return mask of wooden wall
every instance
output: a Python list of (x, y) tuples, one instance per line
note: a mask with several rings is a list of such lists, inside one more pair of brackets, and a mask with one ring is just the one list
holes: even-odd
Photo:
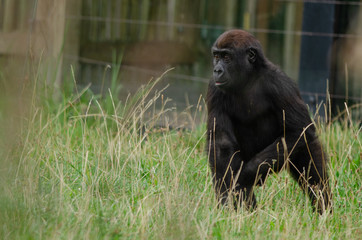
[(62, 52), (64, 32), (65, 6), (67, 0), (1, 0), (0, 41), (0, 56), (2, 56), (2, 70), (6, 72), (12, 72), (8, 74), (13, 77), (20, 78), (26, 76), (18, 76), (18, 74), (26, 72), (24, 68), (30, 63), (35, 64), (42, 62), (43, 69), (38, 69), (39, 73), (44, 74), (48, 81), (60, 85), (62, 60)]
[(255, 33), (273, 60), (284, 66), (287, 72), (294, 76), (298, 76), (298, 51), (300, 44), (300, 37), (292, 34), (279, 35), (273, 44), (273, 34), (254, 30), (259, 29), (269, 30), (271, 22), (278, 18), (285, 23), (280, 26), (287, 31), (300, 31), (302, 7), (302, 3), (282, 3), (270, 0), (248, 1), (241, 1), (231, 0), (226, 2), (217, 0), (206, 1), (182, 0), (112, 0), (106, 1), (85, 0), (0, 0), (0, 55), (25, 55), (29, 53), (33, 56), (42, 56), (45, 60), (49, 57), (58, 68), (62, 65), (61, 51), (64, 47), (66, 66), (70, 64), (77, 66), (79, 58), (92, 59), (101, 61), (112, 62), (112, 52), (124, 52), (124, 64), (134, 65), (165, 64), (171, 65), (180, 64), (192, 64), (208, 52), (209, 47), (217, 36), (224, 30), (229, 28), (240, 27)]
[[(115, 61), (115, 55), (122, 56), (123, 71), (128, 69), (131, 75), (124, 75), (131, 80), (143, 78), (148, 81), (150, 76), (167, 68), (175, 66), (174, 75), (181, 81), (193, 81), (206, 82), (210, 74), (209, 48), (220, 33), (231, 28), (242, 28), (254, 33), (261, 42), (268, 57), (294, 79), (298, 81), (302, 27), (303, 1), (250, 0), (246, 1), (230, 0), (226, 1), (218, 0), (113, 0), (102, 1), (96, 0), (0, 0), (0, 68), (9, 69), (7, 59), (12, 58), (40, 61), (45, 62), (43, 71), (49, 81), (59, 85), (62, 79), (68, 82), (72, 66), (79, 82), (87, 83), (103, 77), (105, 66)], [(16, 63), (12, 65), (18, 66), (23, 64)], [(356, 76), (351, 72), (350, 76)]]

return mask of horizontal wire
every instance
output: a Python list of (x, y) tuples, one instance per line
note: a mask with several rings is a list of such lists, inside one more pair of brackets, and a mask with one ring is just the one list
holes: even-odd
[[(177, 27), (192, 28), (205, 29), (222, 30), (234, 28), (241, 28), (237, 26), (229, 27), (218, 25), (197, 24), (183, 23), (174, 22), (154, 21), (127, 19), (103, 17), (91, 16), (67, 15), (66, 18), (73, 20), (82, 20), (104, 22), (109, 22), (122, 23), (142, 25), (154, 25), (168, 27)], [(329, 33), (317, 32), (295, 31), (291, 31), (271, 29), (255, 28), (250, 28), (252, 29), (247, 30), (254, 33), (263, 33), (282, 34), (287, 35), (310, 36), (328, 37), (349, 38), (362, 38), (362, 34), (349, 34)]]
[[(66, 59), (77, 60), (81, 61), (82, 62), (97, 65), (105, 66), (110, 66), (114, 65), (111, 62), (103, 61), (92, 59), (82, 57), (78, 57), (70, 55), (65, 54), (64, 56)], [(187, 80), (204, 83), (208, 83), (209, 79), (201, 77), (197, 77), (183, 74), (173, 73), (169, 73), (168, 75), (172, 77), (176, 78), (179, 80)], [(134, 71), (141, 72), (153, 75), (161, 75), (164, 73), (160, 71), (159, 71), (142, 68), (129, 65), (122, 64), (122, 67), (129, 70)]]
[[(302, 95), (315, 96), (318, 98), (321, 97), (328, 97), (328, 96), (332, 99), (345, 99), (352, 100), (360, 102), (362, 102), (362, 98), (358, 97), (349, 96), (347, 97), (343, 95), (333, 94), (321, 93), (302, 91), (301, 92)], [(63, 56), (67, 59), (78, 60), (81, 62), (98, 65), (105, 66), (112, 66), (111, 62), (96, 60), (82, 57), (78, 57), (70, 55), (65, 55)], [(198, 82), (205, 83), (205, 84), (209, 82), (209, 79), (201, 77), (197, 77), (184, 74), (176, 74), (170, 73), (169, 76), (175, 78), (179, 80), (186, 80)], [(153, 75), (162, 75), (163, 72), (152, 70), (147, 69), (128, 65), (122, 65), (122, 67), (128, 70), (139, 72), (141, 72)]]
[(308, 3), (325, 4), (342, 5), (349, 5), (358, 6), (362, 6), (362, 3), (360, 2), (351, 2), (339, 1), (327, 0), (323, 1), (319, 0), (277, 0), (280, 2), (289, 2), (300, 3), (298, 2), (304, 3)]

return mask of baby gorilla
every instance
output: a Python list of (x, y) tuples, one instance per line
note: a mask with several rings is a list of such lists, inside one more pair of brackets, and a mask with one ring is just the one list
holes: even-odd
[(210, 167), (212, 172), (215, 191), (220, 203), (225, 204), (230, 194), (234, 200), (235, 207), (243, 203), (249, 208), (255, 208), (256, 202), (253, 190), (253, 186), (263, 184), (268, 174), (286, 168), (304, 191), (308, 193), (313, 205), (319, 213), (323, 213), (330, 205), (330, 192), (326, 167), (327, 158), (317, 136), (306, 106), (302, 100), (295, 82), (264, 56), (260, 43), (254, 36), (242, 30), (231, 30), (222, 34), (216, 41), (212, 48), (214, 70), (212, 79), (209, 83), (207, 97), (208, 116), (207, 127), (208, 131), (207, 146)]

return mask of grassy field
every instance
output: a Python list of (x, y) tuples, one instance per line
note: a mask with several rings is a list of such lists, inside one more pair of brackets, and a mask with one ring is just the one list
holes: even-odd
[(333, 212), (320, 216), (312, 211), (309, 201), (293, 180), (285, 173), (270, 176), (266, 185), (255, 190), (259, 207), (251, 213), (241, 208), (238, 212), (228, 208), (217, 208), (205, 151), (205, 124), (193, 125), (194, 118), (203, 119), (205, 113), (202, 101), (182, 114), (190, 120), (190, 130), (168, 130), (169, 120), (166, 107), (156, 111), (155, 104), (166, 106), (166, 101), (160, 92), (153, 94), (149, 85), (124, 103), (112, 98), (112, 92), (106, 97), (95, 96), (89, 90), (74, 90), (75, 94), (64, 94), (61, 103), (52, 102), (51, 92), (41, 96), (36, 89), (28, 100), (27, 113), (17, 122), (18, 128), (6, 129), (4, 112), (0, 116), (3, 120), (2, 131), (0, 205), (0, 239), (7, 239), (362, 239), (362, 182), (360, 125), (350, 120), (351, 111), (342, 115), (339, 121), (327, 124), (316, 124), (331, 160), (329, 166), (333, 196)]

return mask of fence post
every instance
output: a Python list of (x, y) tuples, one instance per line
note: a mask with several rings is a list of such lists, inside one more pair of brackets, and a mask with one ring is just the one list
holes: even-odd
[[(64, 55), (62, 73), (64, 81), (71, 80), (71, 66), (72, 66), (76, 77), (78, 76), (79, 68), (79, 50), (80, 45), (79, 44), (81, 29), (81, 22), (78, 17), (81, 16), (82, 0), (66, 0), (65, 17), (64, 43), (64, 47), (63, 51)], [(74, 18), (70, 17), (69, 19), (67, 16), (75, 16)]]
[(59, 87), (61, 83), (61, 73), (63, 57), (62, 51), (64, 36), (65, 14), (65, 10), (66, 0), (38, 0), (35, 21), (34, 30), (32, 34), (32, 38), (31, 52), (33, 53), (37, 60), (41, 61), (42, 70), (42, 76), (45, 77), (50, 84), (54, 84), (55, 87)]

